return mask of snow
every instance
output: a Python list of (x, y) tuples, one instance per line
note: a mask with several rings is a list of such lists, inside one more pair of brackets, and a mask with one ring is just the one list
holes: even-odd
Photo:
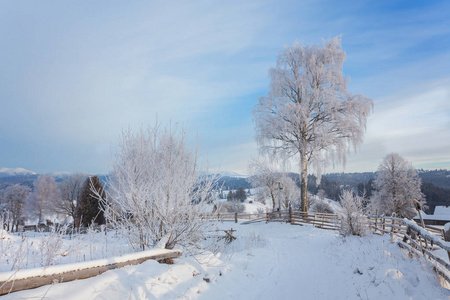
[(450, 206), (436, 206), (435, 208), (434, 215), (445, 216), (449, 218), (450, 220)]
[(444, 231), (446, 232), (450, 230), (450, 223), (446, 223), (444, 226)]
[(173, 265), (159, 264), (155, 261), (147, 261), (142, 264), (109, 271), (93, 278), (52, 285), (6, 295), (1, 299), (35, 298), (58, 299), (255, 299), (449, 299), (450, 291), (440, 286), (431, 268), (430, 264), (422, 259), (412, 259), (394, 242), (390, 241), (389, 236), (369, 235), (363, 238), (353, 236), (344, 238), (334, 231), (323, 230), (307, 226), (297, 226), (281, 223), (259, 223), (248, 225), (221, 223), (219, 229), (235, 229), (236, 240), (228, 245), (218, 241), (211, 244), (210, 250), (193, 256), (186, 252), (182, 258), (176, 259)]
[(37, 268), (21, 270), (17, 271), (3, 272), (0, 273), (0, 281), (5, 281), (11, 278), (15, 280), (39, 276), (44, 276), (63, 273), (96, 267), (110, 265), (110, 264), (126, 262), (127, 261), (143, 258), (150, 256), (164, 254), (170, 252), (181, 252), (178, 250), (156, 249), (152, 249), (150, 250), (144, 251), (111, 258), (94, 260), (83, 262), (76, 263), (51, 266), (44, 268)]
[(2, 167), (4, 168), (0, 168), (0, 176), (7, 176), (26, 175), (36, 175), (36, 173), (32, 171), (24, 169), (25, 168), (10, 168)]

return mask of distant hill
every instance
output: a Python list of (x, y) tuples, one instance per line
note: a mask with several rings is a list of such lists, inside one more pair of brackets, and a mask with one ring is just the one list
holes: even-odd
[(27, 175), (36, 175), (36, 173), (32, 171), (24, 169), (25, 168), (8, 168), (2, 167), (4, 168), (0, 168), (0, 177), (20, 176)]

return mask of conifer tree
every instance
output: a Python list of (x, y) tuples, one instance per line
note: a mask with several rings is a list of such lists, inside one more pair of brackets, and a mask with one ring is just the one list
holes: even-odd
[(78, 200), (76, 211), (75, 222), (75, 226), (89, 226), (92, 222), (96, 223), (100, 225), (105, 224), (105, 220), (103, 215), (103, 211), (101, 210), (99, 201), (95, 194), (99, 194), (105, 197), (104, 187), (97, 176), (87, 177), (82, 186)]
[(234, 200), (234, 196), (232, 190), (230, 190), (227, 197), (227, 201), (233, 201)]
[(239, 187), (236, 192), (235, 195), (235, 199), (240, 201), (243, 202), (247, 198), (245, 190), (243, 187)]

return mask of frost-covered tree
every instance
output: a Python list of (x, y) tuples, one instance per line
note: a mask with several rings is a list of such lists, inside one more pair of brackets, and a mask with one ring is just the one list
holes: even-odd
[(272, 201), (272, 208), (274, 212), (276, 209), (276, 185), (279, 181), (280, 175), (276, 162), (271, 160), (264, 156), (261, 156), (255, 159), (250, 159), (248, 167), (248, 171), (251, 176), (249, 178), (251, 185), (255, 188), (260, 188), (259, 192), (263, 193), (264, 197), (269, 197)]
[(52, 204), (60, 197), (59, 190), (53, 177), (46, 175), (41, 175), (33, 182), (33, 192), (28, 199), (27, 204), (28, 213), (32, 216), (38, 218), (38, 225), (44, 222), (43, 218), (45, 214), (49, 212)]
[(58, 183), (58, 187), (60, 191), (60, 196), (52, 205), (52, 210), (58, 213), (64, 214), (69, 216), (75, 219), (75, 214), (77, 202), (80, 192), (82, 186), (85, 179), (86, 175), (80, 173), (76, 173), (64, 178), (62, 182)]
[(24, 215), (25, 209), (25, 204), (26, 200), (29, 195), (30, 191), (30, 187), (17, 184), (15, 184), (8, 187), (4, 190), (2, 194), (3, 202), (2, 208), (7, 216), (8, 216), (7, 220), (2, 220), (7, 223), (8, 229), (9, 229), (11, 223), (11, 231), (18, 230), (19, 221), (20, 222)]
[(125, 233), (131, 245), (137, 249), (144, 249), (159, 244), (167, 248), (172, 248), (179, 243), (186, 245), (194, 244), (198, 242), (202, 234), (204, 222), (199, 214), (206, 211), (204, 205), (212, 190), (215, 179), (211, 176), (200, 176), (201, 171), (198, 159), (198, 147), (189, 145), (187, 129), (176, 126), (164, 128), (158, 125), (136, 132), (129, 129), (122, 132), (119, 141), (118, 150), (113, 162), (113, 172), (108, 181), (107, 196), (103, 200), (105, 217), (116, 229)]
[(294, 45), (286, 48), (280, 52), (275, 68), (271, 68), (269, 72), (271, 81), (270, 90), (266, 96), (260, 97), (253, 112), (256, 125), (257, 141), (263, 152), (280, 155), (284, 158), (291, 158), (298, 155), (300, 168), (302, 210), (307, 212), (307, 188), (308, 166), (312, 166), (319, 176), (329, 161), (345, 163), (345, 158), (348, 151), (362, 143), (367, 118), (371, 111), (373, 104), (372, 100), (362, 94), (355, 95), (347, 92), (347, 81), (343, 74), (343, 64), (345, 57), (345, 53), (342, 48), (340, 38), (324, 41), (322, 46), (315, 45), (309, 46)]
[(356, 196), (352, 191), (344, 189), (340, 197), (340, 201), (341, 207), (338, 212), (341, 217), (341, 227), (340, 232), (344, 235), (354, 235), (363, 236), (368, 229), (368, 221), (365, 215), (364, 204), (364, 197)]
[(385, 156), (379, 167), (373, 184), (375, 190), (371, 199), (372, 211), (378, 210), (380, 214), (390, 215), (395, 212), (398, 217), (402, 217), (411, 218), (418, 214), (413, 205), (413, 200), (419, 201), (422, 205), (425, 204), (425, 198), (421, 191), (421, 180), (418, 175), (412, 164), (396, 153), (391, 153)]
[(279, 181), (282, 185), (281, 196), (281, 208), (284, 209), (288, 209), (289, 205), (295, 209), (297, 209), (300, 205), (300, 189), (297, 185), (293, 179), (285, 174), (284, 174), (280, 176)]

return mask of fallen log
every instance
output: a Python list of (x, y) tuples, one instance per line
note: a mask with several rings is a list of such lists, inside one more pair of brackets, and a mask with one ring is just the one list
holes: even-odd
[(51, 266), (46, 268), (38, 268), (0, 273), (0, 295), (9, 294), (7, 293), (35, 288), (46, 285), (65, 282), (93, 277), (110, 270), (130, 265), (135, 265), (151, 259), (159, 261), (177, 258), (181, 255), (181, 250), (153, 249), (146, 251), (124, 255), (120, 257), (116, 257), (72, 264)]

